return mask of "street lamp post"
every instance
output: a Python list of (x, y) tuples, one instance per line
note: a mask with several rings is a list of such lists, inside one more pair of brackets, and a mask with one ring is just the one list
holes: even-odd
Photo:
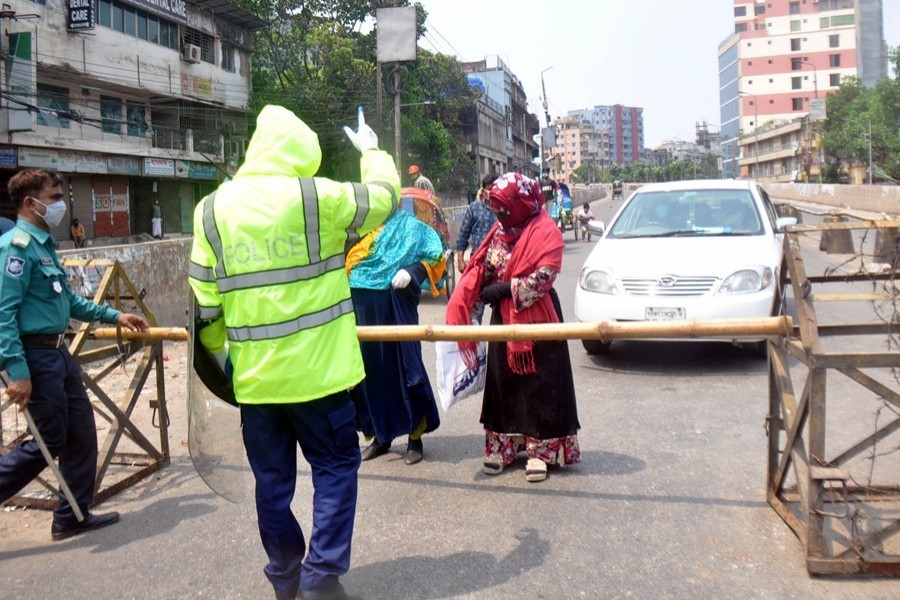
[(807, 62), (803, 60), (798, 60), (797, 64), (798, 64), (802, 67), (811, 67), (814, 71), (814, 94), (816, 99), (818, 99), (817, 69), (817, 68), (813, 63)]
[[(872, 185), (873, 181), (872, 145), (872, 134), (871, 119), (867, 119), (867, 128), (864, 128), (865, 134), (865, 139), (868, 145), (868, 185)], [(854, 119), (849, 119), (850, 122), (862, 128), (862, 124)]]
[(754, 119), (755, 139), (754, 143), (755, 147), (755, 178), (759, 178), (760, 175), (759, 170), (759, 134), (758, 111), (758, 100), (755, 94), (738, 91), (738, 96), (749, 96), (753, 98), (754, 110)]

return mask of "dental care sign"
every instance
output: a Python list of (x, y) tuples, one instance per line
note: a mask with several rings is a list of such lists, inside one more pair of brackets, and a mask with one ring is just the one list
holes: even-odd
[(67, 26), (69, 30), (86, 29), (90, 29), (95, 27), (93, 0), (68, 0), (68, 17)]
[(167, 19), (183, 24), (187, 24), (187, 13), (185, 0), (120, 0), (125, 4), (131, 5), (142, 9)]

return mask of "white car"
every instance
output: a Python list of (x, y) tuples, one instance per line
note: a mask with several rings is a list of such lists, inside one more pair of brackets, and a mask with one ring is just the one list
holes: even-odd
[[(606, 229), (601, 222), (592, 222), (592, 229), (604, 232), (583, 266), (575, 296), (574, 311), (576, 320), (581, 322), (719, 319), (764, 317), (773, 314), (783, 252), (783, 227), (797, 222), (795, 218), (779, 218), (767, 194), (757, 182), (745, 180), (706, 180), (649, 184), (636, 191), (618, 211)], [(582, 340), (587, 353), (609, 352), (611, 342)], [(753, 344), (755, 350), (765, 353), (765, 342), (758, 338), (734, 340)]]

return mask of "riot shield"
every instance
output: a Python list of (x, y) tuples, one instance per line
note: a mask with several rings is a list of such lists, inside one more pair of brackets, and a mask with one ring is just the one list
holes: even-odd
[(190, 457), (200, 477), (215, 493), (232, 502), (238, 503), (252, 499), (253, 479), (246, 457), (241, 436), (240, 412), (237, 407), (230, 381), (198, 340), (197, 311), (196, 302), (191, 294), (190, 336), (188, 363), (193, 367), (189, 370), (188, 383), (188, 442)]

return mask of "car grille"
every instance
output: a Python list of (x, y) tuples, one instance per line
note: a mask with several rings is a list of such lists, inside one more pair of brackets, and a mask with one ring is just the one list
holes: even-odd
[[(712, 290), (717, 280), (715, 277), (685, 277), (669, 276), (657, 278), (623, 278), (621, 282), (624, 290), (627, 294), (637, 296), (653, 296), (676, 297), (705, 295)], [(666, 285), (661, 284), (662, 280), (668, 280)]]

